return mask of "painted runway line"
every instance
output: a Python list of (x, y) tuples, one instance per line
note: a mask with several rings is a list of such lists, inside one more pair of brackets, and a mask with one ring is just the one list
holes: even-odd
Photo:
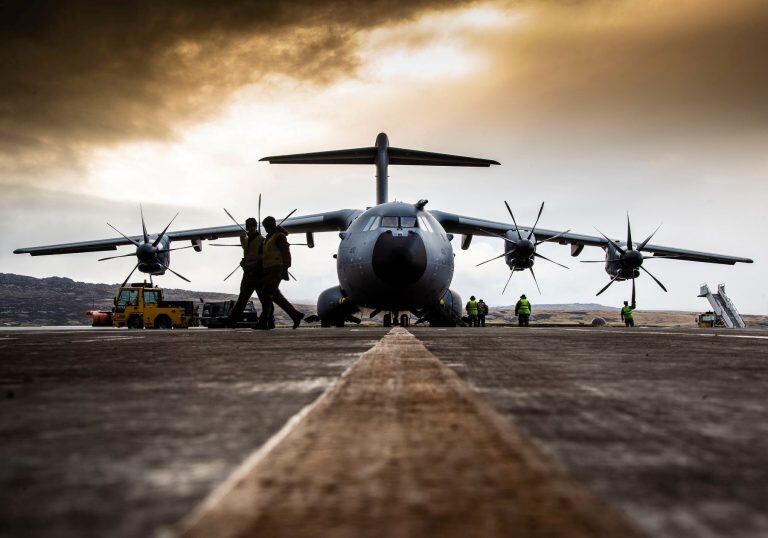
[(179, 526), (178, 535), (188, 538), (208, 536), (445, 536), (630, 537), (639, 535), (620, 515), (585, 489), (531, 443), (405, 329), (395, 328), (364, 354), (317, 401), (292, 418), (277, 435), (250, 456), (228, 480)]

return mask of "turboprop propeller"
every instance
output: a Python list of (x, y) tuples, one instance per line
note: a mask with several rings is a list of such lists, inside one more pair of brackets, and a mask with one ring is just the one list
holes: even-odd
[(606, 263), (606, 272), (613, 278), (595, 295), (599, 296), (618, 280), (632, 280), (632, 303), (634, 306), (636, 297), (635, 280), (640, 275), (640, 271), (645, 272), (664, 292), (668, 291), (661, 281), (643, 266), (645, 259), (676, 258), (676, 256), (661, 256), (657, 255), (649, 256), (644, 255), (642, 251), (661, 226), (660, 225), (647, 237), (641, 243), (634, 245), (632, 239), (631, 225), (629, 216), (627, 213), (627, 239), (626, 244), (623, 248), (619, 243), (609, 238), (599, 230), (595, 228), (610, 244), (606, 249), (606, 260), (582, 260), (582, 263)]
[[(258, 204), (258, 219), (257, 224), (259, 233), (261, 233), (261, 209), (262, 195), (259, 193)], [(245, 233), (248, 233), (241, 223), (235, 219), (231, 213), (225, 208), (223, 208), (224, 211), (231, 220)], [(277, 223), (277, 227), (281, 225), (298, 210), (294, 209), (287, 215)], [(243, 247), (239, 244), (228, 244), (212, 243), (212, 246), (231, 247)], [(224, 281), (228, 280), (238, 269), (243, 268), (239, 263), (224, 279)], [(289, 271), (287, 271), (288, 275), (295, 280), (297, 280), (293, 274)], [(300, 243), (297, 245), (306, 245), (306, 243)]]
[(171, 225), (179, 214), (178, 211), (158, 236), (152, 239), (148, 233), (141, 205), (140, 210), (142, 229), (142, 239), (137, 241), (127, 236), (107, 221), (109, 226), (136, 247), (135, 253), (99, 258), (99, 262), (108, 260), (135, 256), (138, 261), (123, 282), (121, 287), (125, 286), (130, 278), (137, 268), (150, 274), (150, 280), (152, 274), (161, 274), (167, 271), (186, 281), (191, 282), (185, 277), (169, 268), (169, 257), (164, 255), (172, 251), (193, 248), (192, 246), (173, 248), (169, 248), (170, 241), (163, 241), (166, 233)]
[[(505, 240), (505, 247), (508, 243), (511, 247), (501, 254), (477, 264), (479, 266), (500, 258), (505, 257), (505, 260), (511, 271), (502, 292), (505, 292), (515, 271), (530, 270), (532, 276), (539, 292), (541, 292), (533, 267), (535, 258), (540, 258), (559, 266), (568, 269), (568, 267), (552, 260), (543, 255), (536, 252), (536, 247), (546, 241), (542, 240), (536, 241), (535, 230), (544, 209), (544, 201), (541, 205), (535, 222), (524, 238), (517, 224), (513, 213), (507, 201), (504, 201), (507, 210), (513, 222), (515, 235), (510, 229), (504, 236), (484, 229), (479, 229), (485, 233)], [(550, 241), (570, 232), (569, 229), (548, 239)]]

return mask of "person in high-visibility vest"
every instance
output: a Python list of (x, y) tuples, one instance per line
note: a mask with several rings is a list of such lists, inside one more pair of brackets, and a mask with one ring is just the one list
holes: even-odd
[(246, 220), (246, 229), (240, 236), (240, 241), (243, 251), (243, 257), (240, 263), (243, 271), (238, 299), (228, 316), (226, 326), (235, 327), (237, 322), (241, 320), (241, 316), (248, 301), (254, 292), (259, 293), (261, 287), (263, 270), (262, 261), (262, 250), (264, 238), (258, 230), (256, 218), (251, 217)]
[(519, 301), (516, 303), (515, 310), (515, 314), (518, 318), (518, 325), (521, 327), (529, 327), (529, 320), (532, 310), (531, 304), (526, 297), (526, 295), (522, 294)]
[(465, 308), (469, 319), (469, 326), (474, 327), (480, 326), (478, 324), (478, 314), (479, 310), (478, 307), (478, 303), (474, 295), (472, 295), (467, 303)]
[(621, 309), (621, 318), (624, 322), (626, 327), (634, 327), (633, 311), (635, 308), (634, 304), (630, 306), (627, 301), (624, 301), (624, 305)]
[[(259, 329), (270, 329), (268, 321), (274, 313), (274, 303), (278, 305), (289, 315), (293, 322), (293, 329), (297, 328), (304, 317), (303, 313), (299, 312), (280, 292), (279, 287), (281, 280), (289, 280), (288, 271), (291, 265), (291, 259), (290, 250), (286, 235), (286, 230), (278, 226), (273, 216), (268, 216), (262, 222), (267, 235), (264, 240), (262, 249), (263, 265), (263, 272), (262, 285), (259, 295), (262, 305), (262, 314), (260, 318)], [(260, 322), (264, 318), (264, 323)]]

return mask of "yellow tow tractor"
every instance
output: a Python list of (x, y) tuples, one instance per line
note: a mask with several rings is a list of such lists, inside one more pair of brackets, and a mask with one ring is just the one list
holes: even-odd
[(134, 283), (120, 288), (115, 298), (112, 316), (112, 323), (114, 327), (127, 327), (132, 329), (151, 328), (161, 329), (186, 328), (198, 325), (197, 304), (192, 301), (163, 301), (162, 289), (143, 283)]

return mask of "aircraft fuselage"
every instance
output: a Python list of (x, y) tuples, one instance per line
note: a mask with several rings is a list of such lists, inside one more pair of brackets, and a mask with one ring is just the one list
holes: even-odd
[(448, 235), (436, 219), (429, 212), (413, 204), (390, 202), (378, 205), (365, 211), (342, 233), (337, 256), (337, 270), (341, 289), (350, 300), (360, 307), (378, 310), (403, 312), (414, 311), (436, 304), (447, 290), (452, 280), (454, 269), (454, 254)]

